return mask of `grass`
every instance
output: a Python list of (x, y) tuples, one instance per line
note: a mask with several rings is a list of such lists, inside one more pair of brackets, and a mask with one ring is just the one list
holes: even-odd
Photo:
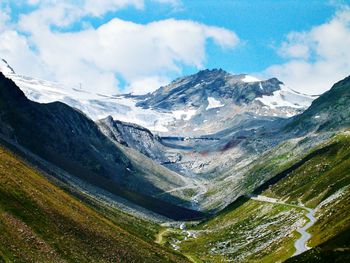
[[(219, 215), (203, 223), (193, 227), (190, 231), (194, 231), (198, 236), (195, 238), (191, 238), (180, 243), (180, 251), (186, 255), (192, 255), (199, 262), (225, 262), (232, 260), (235, 262), (277, 262), (276, 259), (286, 259), (294, 253), (294, 241), (298, 236), (290, 226), (294, 224), (303, 217), (304, 210), (284, 205), (267, 203), (251, 200), (247, 200), (231, 210), (224, 211)], [(181, 239), (175, 234), (168, 236), (168, 241)]]
[(350, 251), (349, 247), (350, 239), (350, 229), (348, 229), (339, 234), (318, 246), (296, 257), (291, 258), (286, 261), (286, 263), (327, 263), (332, 262), (337, 263), (350, 262)]
[[(51, 183), (46, 178), (6, 150), (1, 147), (0, 152), (0, 233), (0, 261), (9, 262), (187, 262), (186, 258), (149, 241), (150, 238), (143, 238), (132, 233), (141, 229), (142, 222), (136, 223), (136, 228), (132, 229), (134, 217), (123, 215), (122, 219), (129, 222), (121, 223), (117, 216), (122, 215), (106, 207), (99, 207), (97, 202), (87, 204)], [(158, 230), (154, 227), (154, 232)]]
[(339, 135), (322, 147), (323, 151), (310, 159), (293, 171), (286, 177), (277, 184), (273, 185), (265, 194), (279, 198), (288, 198), (292, 201), (300, 201), (311, 207), (315, 207), (325, 199), (343, 187), (350, 184), (350, 135)]
[(196, 263), (202, 263), (203, 261), (199, 259), (199, 258), (192, 254), (185, 254), (185, 255), (191, 262)]
[(310, 230), (312, 237), (309, 243), (310, 246), (314, 247), (320, 245), (337, 236), (344, 232), (348, 232), (349, 237), (347, 246), (345, 246), (345, 242), (341, 245), (346, 247), (350, 250), (350, 213), (349, 209), (350, 199), (350, 188), (346, 189), (343, 194), (343, 195), (333, 202), (331, 204), (323, 206), (320, 208), (318, 213), (319, 217), (316, 223)]

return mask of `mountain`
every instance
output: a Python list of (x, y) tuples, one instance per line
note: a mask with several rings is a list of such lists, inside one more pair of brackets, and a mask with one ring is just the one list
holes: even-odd
[[(304, 111), (315, 97), (301, 94), (289, 89), (280, 81), (274, 78), (262, 81), (248, 75), (233, 75), (222, 70), (202, 70), (196, 74), (178, 79), (150, 94), (142, 96), (122, 95), (116, 96), (110, 95), (103, 97), (96, 94), (80, 95), (81, 90), (73, 89), (66, 93), (71, 95), (59, 99), (84, 110), (80, 104), (84, 105), (86, 112), (99, 117), (108, 112), (111, 116), (97, 121), (98, 127), (127, 157), (134, 169), (128, 167), (127, 172), (131, 173), (138, 169), (142, 174), (145, 169), (139, 165), (141, 160), (150, 167), (156, 167), (149, 161), (145, 161), (144, 156), (159, 164), (162, 168), (146, 170), (149, 175), (136, 176), (126, 176), (121, 180), (129, 189), (157, 197), (163, 191), (170, 191), (172, 195), (160, 195), (162, 199), (186, 206), (202, 210), (220, 209), (248, 190), (270, 178), (267, 176), (253, 180), (247, 189), (245, 174), (248, 170), (249, 164), (253, 164), (263, 153), (295, 135), (287, 132), (281, 132), (280, 128), (290, 121), (287, 117)], [(23, 77), (19, 77), (12, 72), (12, 76), (27, 94), (31, 94)], [(35, 85), (29, 86), (44, 96), (48, 94), (39, 82), (30, 79)], [(231, 185), (220, 192), (216, 190), (223, 185)], [(123, 103), (125, 112), (118, 111)], [(71, 97), (76, 97), (77, 102), (72, 103)], [(146, 124), (145, 127), (130, 122)], [(144, 182), (149, 186), (142, 187)], [(163, 169), (168, 167), (171, 171)], [(180, 200), (186, 200), (185, 204)]]
[[(272, 180), (271, 184), (276, 182), (274, 177), (277, 173), (279, 178), (285, 176), (280, 167), (282, 167), (293, 161), (296, 163), (304, 161), (301, 156), (317, 145), (321, 145), (337, 134), (350, 127), (348, 112), (349, 98), (349, 77), (345, 79), (337, 83), (328, 91), (315, 100), (307, 110), (300, 114), (288, 119), (271, 121), (268, 125), (262, 123), (257, 127), (247, 130), (241, 126), (234, 136), (227, 155), (213, 154), (212, 162), (217, 165), (205, 171), (205, 175), (209, 174), (213, 175), (208, 185), (207, 194), (203, 195), (201, 203), (209, 208), (214, 208), (217, 204), (217, 200), (231, 200), (222, 204), (221, 208), (227, 205), (236, 199), (241, 195), (248, 193)], [(215, 200), (212, 203), (205, 200)], [(217, 142), (224, 141), (223, 137)], [(233, 136), (230, 132), (228, 136)]]
[[(239, 262), (313, 262), (347, 262), (350, 257), (350, 242), (349, 238), (350, 222), (349, 206), (350, 190), (350, 127), (348, 111), (349, 105), (349, 77), (339, 82), (313, 102), (309, 109), (297, 116), (278, 124), (275, 131), (270, 131), (266, 136), (279, 138), (277, 145), (271, 146), (251, 160), (232, 165), (224, 175), (219, 175), (202, 199), (228, 199), (234, 201), (209, 219), (193, 225), (188, 225), (187, 233), (175, 230), (163, 242), (168, 242), (184, 254), (199, 262), (226, 262), (230, 261)], [(233, 192), (240, 192), (239, 186), (243, 189), (242, 196), (231, 199)], [(260, 133), (259, 138), (266, 143), (267, 139)], [(320, 115), (324, 118), (311, 118)], [(251, 158), (249, 154), (245, 158)], [(239, 177), (241, 182), (237, 184)]]
[[(24, 147), (36, 155), (76, 177), (95, 186), (108, 191), (168, 217), (179, 218), (193, 217), (197, 218), (204, 216), (199, 212), (174, 205), (179, 204), (185, 205), (183, 200), (170, 193), (164, 193), (159, 198), (154, 196), (175, 187), (180, 187), (189, 182), (181, 176), (156, 165), (144, 157), (138, 157), (124, 151), (103, 134), (98, 126), (83, 113), (60, 102), (41, 104), (28, 100), (20, 89), (16, 86), (14, 82), (6, 78), (0, 72), (0, 133), (5, 141), (19, 147)], [(144, 166), (140, 167), (133, 158), (143, 159)]]
[(301, 134), (313, 131), (325, 131), (336, 130), (340, 128), (349, 127), (350, 125), (350, 111), (349, 107), (350, 103), (350, 77), (348, 77), (335, 84), (330, 90), (326, 92), (312, 103), (312, 105), (302, 114), (291, 119), (291, 121), (287, 128)]
[[(171, 191), (171, 195), (178, 195), (189, 202), (184, 206), (200, 209), (210, 209), (224, 206), (242, 193), (243, 172), (240, 173), (226, 190), (235, 194), (226, 200), (220, 196), (207, 199), (204, 194), (219, 182), (224, 180), (228, 182), (228, 175), (237, 173), (231, 167), (239, 167), (254, 160), (263, 152), (280, 143), (284, 136), (278, 136), (277, 131), (287, 117), (302, 112), (315, 97), (297, 93), (284, 86), (282, 82), (274, 78), (262, 81), (248, 75), (233, 75), (222, 70), (204, 70), (196, 74), (178, 79), (167, 86), (159, 89), (151, 94), (141, 96), (125, 95), (106, 95), (86, 93), (80, 87), (70, 88), (59, 85), (17, 75), (12, 72), (8, 74), (30, 99), (40, 102), (59, 100), (82, 111), (95, 120), (104, 134), (117, 145), (124, 144), (124, 154), (129, 154), (128, 159), (135, 159), (134, 166), (144, 159), (142, 154), (164, 167), (169, 168), (172, 172), (162, 170), (166, 177), (158, 172), (157, 176), (141, 176), (141, 179), (146, 177), (156, 188), (151, 186), (141, 190), (143, 193), (147, 189), (147, 194), (156, 195), (163, 191)], [(143, 185), (136, 179), (126, 184), (136, 191)], [(161, 195), (166, 201), (172, 196)], [(171, 172), (180, 174), (177, 178)], [(177, 203), (182, 203), (176, 199), (171, 201)], [(105, 117), (110, 115), (114, 121)], [(150, 169), (148, 173), (152, 174), (154, 169)], [(152, 167), (153, 163), (147, 162)]]
[[(262, 81), (248, 75), (233, 75), (221, 69), (216, 69), (210, 70), (206, 69), (192, 75), (178, 79), (168, 85), (157, 90), (136, 105), (146, 108), (151, 108), (167, 110), (177, 110), (189, 107), (198, 108), (202, 106), (207, 110), (224, 107), (227, 103), (231, 104), (233, 103), (237, 105), (248, 104), (258, 99), (266, 106), (271, 108), (288, 107), (295, 110), (298, 108), (304, 108), (308, 106), (312, 100), (312, 97), (295, 92), (283, 86), (282, 82), (275, 78)], [(267, 102), (269, 97), (272, 103)]]
[[(46, 178), (106, 219), (109, 225), (114, 224), (121, 228), (111, 230), (111, 235), (116, 235), (120, 229), (126, 229), (130, 235), (126, 239), (137, 237), (150, 244), (152, 240), (166, 248), (160, 251), (157, 244), (149, 252), (176, 261), (173, 254), (166, 256), (167, 249), (175, 250), (195, 262), (280, 262), (286, 260), (291, 262), (326, 261), (332, 257), (340, 262), (348, 259), (350, 219), (348, 205), (350, 196), (349, 151), (350, 139), (349, 102), (350, 78), (345, 78), (319, 97), (301, 94), (290, 89), (277, 79), (260, 80), (249, 75), (234, 75), (222, 70), (204, 70), (193, 75), (180, 78), (150, 94), (141, 96), (86, 93), (81, 87), (70, 88), (18, 75), (2, 60), (2, 70), (21, 87), (24, 93), (10, 80), (0, 74), (0, 142), (27, 162), (30, 167), (34, 166), (43, 171)], [(6, 201), (0, 206), (22, 221), (26, 219), (19, 211), (28, 211), (24, 200), (39, 200), (40, 208), (34, 206), (34, 211), (49, 211), (42, 196), (24, 195), (20, 202), (12, 196), (15, 187), (0, 189), (0, 193)], [(83, 247), (79, 238), (71, 238), (73, 248), (82, 247), (83, 255), (89, 246)], [(99, 254), (92, 245), (93, 254), (83, 257), (93, 261)], [(40, 212), (49, 224), (49, 229), (53, 225), (46, 214)], [(22, 245), (29, 254), (34, 248)], [(26, 180), (24, 189), (33, 187)], [(19, 177), (12, 168), (12, 178)], [(98, 229), (105, 229), (97, 219)], [(44, 191), (36, 188), (30, 194)], [(139, 261), (133, 258), (128, 254), (127, 260)], [(24, 179), (20, 178), (14, 182), (21, 184)], [(140, 244), (140, 256), (145, 251)], [(84, 234), (78, 223), (78, 232)], [(63, 204), (55, 202), (53, 208)], [(47, 102), (57, 99), (62, 102)], [(69, 227), (71, 222), (63, 221)], [(3, 165), (10, 163), (6, 159)], [(103, 241), (104, 247), (110, 247)]]
[(28, 100), (12, 81), (7, 79), (0, 73), (0, 91), (1, 133), (15, 142), (31, 150), (40, 156), (44, 157), (51, 162), (59, 166), (63, 166), (72, 172), (78, 174), (82, 171), (86, 171), (88, 176), (89, 173), (103, 175), (103, 177), (113, 180), (124, 177), (128, 172), (127, 168), (129, 164), (128, 160), (122, 154), (99, 130), (96, 124), (79, 111), (72, 109), (63, 103), (57, 102), (46, 104), (39, 104)]
[[(190, 235), (175, 230), (173, 234), (167, 237), (166, 241), (177, 245), (183, 254), (191, 254), (197, 261), (212, 262), (282, 262), (290, 258), (287, 262), (347, 262), (350, 256), (350, 242), (349, 238), (350, 222), (349, 204), (350, 196), (350, 135), (348, 131), (342, 132), (323, 143), (314, 146), (310, 149), (299, 154), (296, 160), (286, 157), (282, 163), (273, 163), (275, 176), (283, 174), (284, 178), (278, 178), (267, 187), (261, 188), (256, 195), (247, 195), (241, 197), (211, 218), (196, 225), (189, 225), (187, 230)], [(297, 231), (310, 220), (306, 214), (312, 211), (315, 221), (307, 231), (311, 234), (310, 240), (306, 239), (305, 244), (314, 248), (296, 257), (292, 257), (296, 251), (296, 242), (301, 235)], [(264, 158), (265, 164), (280, 157), (277, 151)], [(300, 163), (299, 158), (305, 160)]]
[[(274, 78), (261, 81), (249, 75), (233, 75), (220, 69), (204, 70), (192, 75), (177, 79), (168, 85), (157, 90), (154, 93), (140, 96), (130, 95), (101, 94), (88, 92), (81, 86), (70, 87), (60, 84), (33, 78), (16, 74), (6, 61), (0, 60), (0, 69), (6, 76), (14, 81), (22, 90), (28, 98), (36, 102), (45, 103), (60, 101), (75, 108), (79, 109), (94, 120), (105, 118), (110, 115), (115, 119), (126, 122), (138, 124), (156, 133), (165, 135), (194, 136), (217, 132), (223, 129), (231, 127), (237, 124), (237, 120), (248, 114), (257, 118), (269, 117), (274, 118), (280, 117), (285, 118), (299, 113), (306, 109), (317, 96), (311, 96), (298, 93), (288, 88), (280, 81)], [(221, 119), (220, 124), (213, 125), (215, 119)]]
[[(203, 134), (213, 133), (240, 124), (236, 121), (241, 116), (252, 116), (257, 119), (265, 117), (289, 117), (300, 113), (306, 109), (317, 96), (310, 96), (298, 93), (285, 86), (282, 82), (275, 78), (262, 81), (248, 75), (233, 75), (221, 69), (202, 70), (196, 74), (178, 79), (166, 86), (160, 88), (137, 103), (136, 106), (168, 113), (175, 114), (176, 121), (167, 125), (168, 133), (178, 133), (177, 129), (181, 129), (182, 135)], [(220, 118), (220, 124), (214, 121)]]
[(6, 61), (0, 59), (0, 71), (8, 78), (14, 81), (18, 87), (22, 90), (28, 99), (40, 103), (49, 103), (58, 101), (66, 104), (83, 112), (93, 120), (98, 120), (111, 115), (116, 119), (127, 122), (135, 123), (145, 127), (149, 127), (157, 131), (163, 131), (165, 128), (156, 122), (163, 118), (170, 118), (167, 115), (152, 111), (145, 111), (135, 106), (138, 100), (143, 98), (140, 96), (133, 96), (129, 94), (124, 95), (104, 94), (89, 92), (78, 84), (75, 86), (67, 86), (60, 83), (53, 82), (17, 74), (15, 72)]

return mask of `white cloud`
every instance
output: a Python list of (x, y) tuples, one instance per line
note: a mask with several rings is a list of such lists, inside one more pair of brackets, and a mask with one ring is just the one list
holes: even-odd
[(143, 9), (144, 5), (144, 0), (83, 0), (76, 1), (68, 0), (59, 0), (61, 1), (53, 0), (27, 0), (28, 4), (40, 7), (40, 9), (45, 9), (50, 8), (59, 9), (64, 7), (67, 13), (73, 13), (82, 16), (87, 15), (96, 16), (100, 16), (108, 12), (111, 12), (130, 6), (134, 7), (138, 9)]
[[(31, 13), (22, 15), (16, 27), (17, 31), (0, 31), (0, 39), (7, 39), (0, 42), (0, 56), (5, 58), (20, 73), (61, 82), (67, 85), (77, 85), (82, 84), (85, 89), (106, 93), (116, 93), (119, 84), (118, 77), (122, 77), (126, 82), (128, 91), (138, 93), (153, 90), (159, 85), (164, 83), (170, 73), (181, 72), (184, 65), (202, 68), (206, 59), (206, 43), (209, 38), (215, 43), (223, 48), (233, 48), (239, 41), (235, 33), (222, 28), (209, 26), (191, 21), (170, 19), (158, 21), (147, 24), (139, 24), (115, 18), (97, 28), (88, 27), (77, 32), (63, 32), (51, 29), (51, 25), (62, 26), (68, 26), (82, 16), (80, 9), (71, 9), (70, 1), (66, 1), (32, 0), (32, 4), (41, 6)], [(84, 13), (91, 9), (100, 10), (91, 15), (99, 15), (106, 11), (103, 5), (96, 9), (89, 6), (101, 2), (85, 0)], [(120, 1), (110, 0), (103, 3), (112, 2), (120, 7), (128, 1), (118, 0)], [(142, 7), (142, 1), (133, 1), (135, 6)]]
[(11, 65), (15, 66), (17, 71), (25, 73), (30, 76), (44, 76), (49, 79), (52, 77), (46, 67), (38, 57), (29, 47), (29, 43), (26, 37), (21, 35), (16, 31), (12, 30), (8, 30), (0, 33), (0, 58), (10, 59), (8, 60), (11, 61)]
[(107, 12), (114, 11), (128, 6), (132, 6), (138, 9), (142, 9), (144, 8), (144, 4), (143, 0), (98, 0), (100, 1), (92, 0), (84, 0), (85, 4), (84, 4), (83, 8), (85, 12), (94, 16), (100, 16), (106, 13)]
[[(32, 12), (21, 15), (18, 23), (12, 25), (13, 30), (0, 30), (0, 58), (5, 58), (19, 73), (60, 82), (67, 85), (76, 86), (80, 83), (87, 90), (103, 93), (116, 93), (118, 88), (120, 76), (126, 83), (126, 92), (144, 93), (155, 89), (167, 82), (169, 74), (180, 73), (184, 65), (202, 68), (206, 60), (206, 43), (209, 38), (222, 48), (232, 48), (240, 41), (234, 32), (218, 27), (213, 27), (187, 20), (168, 19), (145, 24), (140, 24), (115, 18), (97, 28), (88, 25), (79, 31), (69, 32), (64, 32), (52, 29), (52, 26), (64, 27), (70, 25), (84, 16), (99, 16), (111, 10), (115, 10), (131, 5), (137, 8), (144, 8), (144, 0), (107, 0), (103, 1), (87, 0), (80, 0), (81, 8), (77, 8), (76, 3), (68, 0), (57, 1), (51, 0), (31, 0), (26, 2), (36, 7)], [(151, 0), (174, 6), (182, 3), (177, 0)]]
[(151, 76), (149, 77), (145, 77), (140, 79), (136, 79), (131, 82), (123, 91), (123, 93), (144, 94), (149, 93), (147, 92), (152, 92), (159, 88), (159, 87), (167, 85), (170, 81), (168, 78), (159, 76)]
[(268, 68), (265, 73), (277, 77), (293, 88), (301, 92), (312, 94), (320, 94), (327, 90), (336, 82), (349, 75), (350, 75), (350, 7), (343, 7), (343, 9), (337, 12), (331, 20), (321, 25), (317, 26), (306, 32), (293, 32), (288, 35), (286, 40), (281, 46), (279, 53), (284, 57), (290, 59), (286, 63), (279, 65), (274, 65)]

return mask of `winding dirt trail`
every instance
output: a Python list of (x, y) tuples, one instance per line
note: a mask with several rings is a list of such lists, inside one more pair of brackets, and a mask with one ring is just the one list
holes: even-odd
[(156, 234), (156, 236), (155, 243), (162, 244), (163, 244), (163, 238), (168, 232), (172, 232), (173, 231), (169, 228), (164, 228), (166, 229), (163, 229)]
[(312, 226), (313, 226), (316, 221), (316, 219), (314, 216), (315, 210), (310, 208), (308, 208), (302, 205), (294, 205), (285, 203), (274, 198), (270, 198), (265, 196), (257, 195), (251, 195), (250, 198), (254, 200), (271, 203), (280, 204), (300, 208), (305, 210), (308, 212), (306, 216), (309, 220), (305, 225), (298, 229), (296, 230), (301, 234), (300, 238), (295, 241), (294, 246), (296, 250), (296, 251), (293, 256), (299, 255), (300, 254), (310, 249), (307, 245), (307, 243), (311, 237), (311, 234), (307, 232), (308, 229)]
[(294, 245), (296, 249), (296, 251), (293, 256), (294, 256), (298, 255), (310, 249), (307, 245), (308, 240), (311, 238), (311, 234), (306, 231), (316, 222), (316, 218), (314, 216), (315, 211), (314, 210), (309, 208), (304, 208), (309, 211), (308, 212), (307, 216), (310, 221), (305, 225), (301, 228), (297, 230), (301, 235), (301, 237), (297, 240), (295, 241)]

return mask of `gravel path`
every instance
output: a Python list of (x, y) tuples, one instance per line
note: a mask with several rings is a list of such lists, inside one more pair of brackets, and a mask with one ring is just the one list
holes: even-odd
[(311, 234), (306, 231), (316, 222), (316, 218), (314, 216), (315, 210), (313, 209), (308, 208), (302, 205), (294, 205), (288, 204), (277, 199), (259, 195), (251, 195), (250, 198), (254, 200), (265, 202), (280, 204), (296, 207), (303, 209), (308, 211), (307, 215), (306, 215), (309, 220), (309, 222), (302, 227), (296, 230), (301, 234), (301, 237), (295, 241), (294, 245), (296, 249), (296, 251), (293, 256), (299, 255), (300, 254), (310, 249), (307, 245), (308, 240), (311, 238)]

